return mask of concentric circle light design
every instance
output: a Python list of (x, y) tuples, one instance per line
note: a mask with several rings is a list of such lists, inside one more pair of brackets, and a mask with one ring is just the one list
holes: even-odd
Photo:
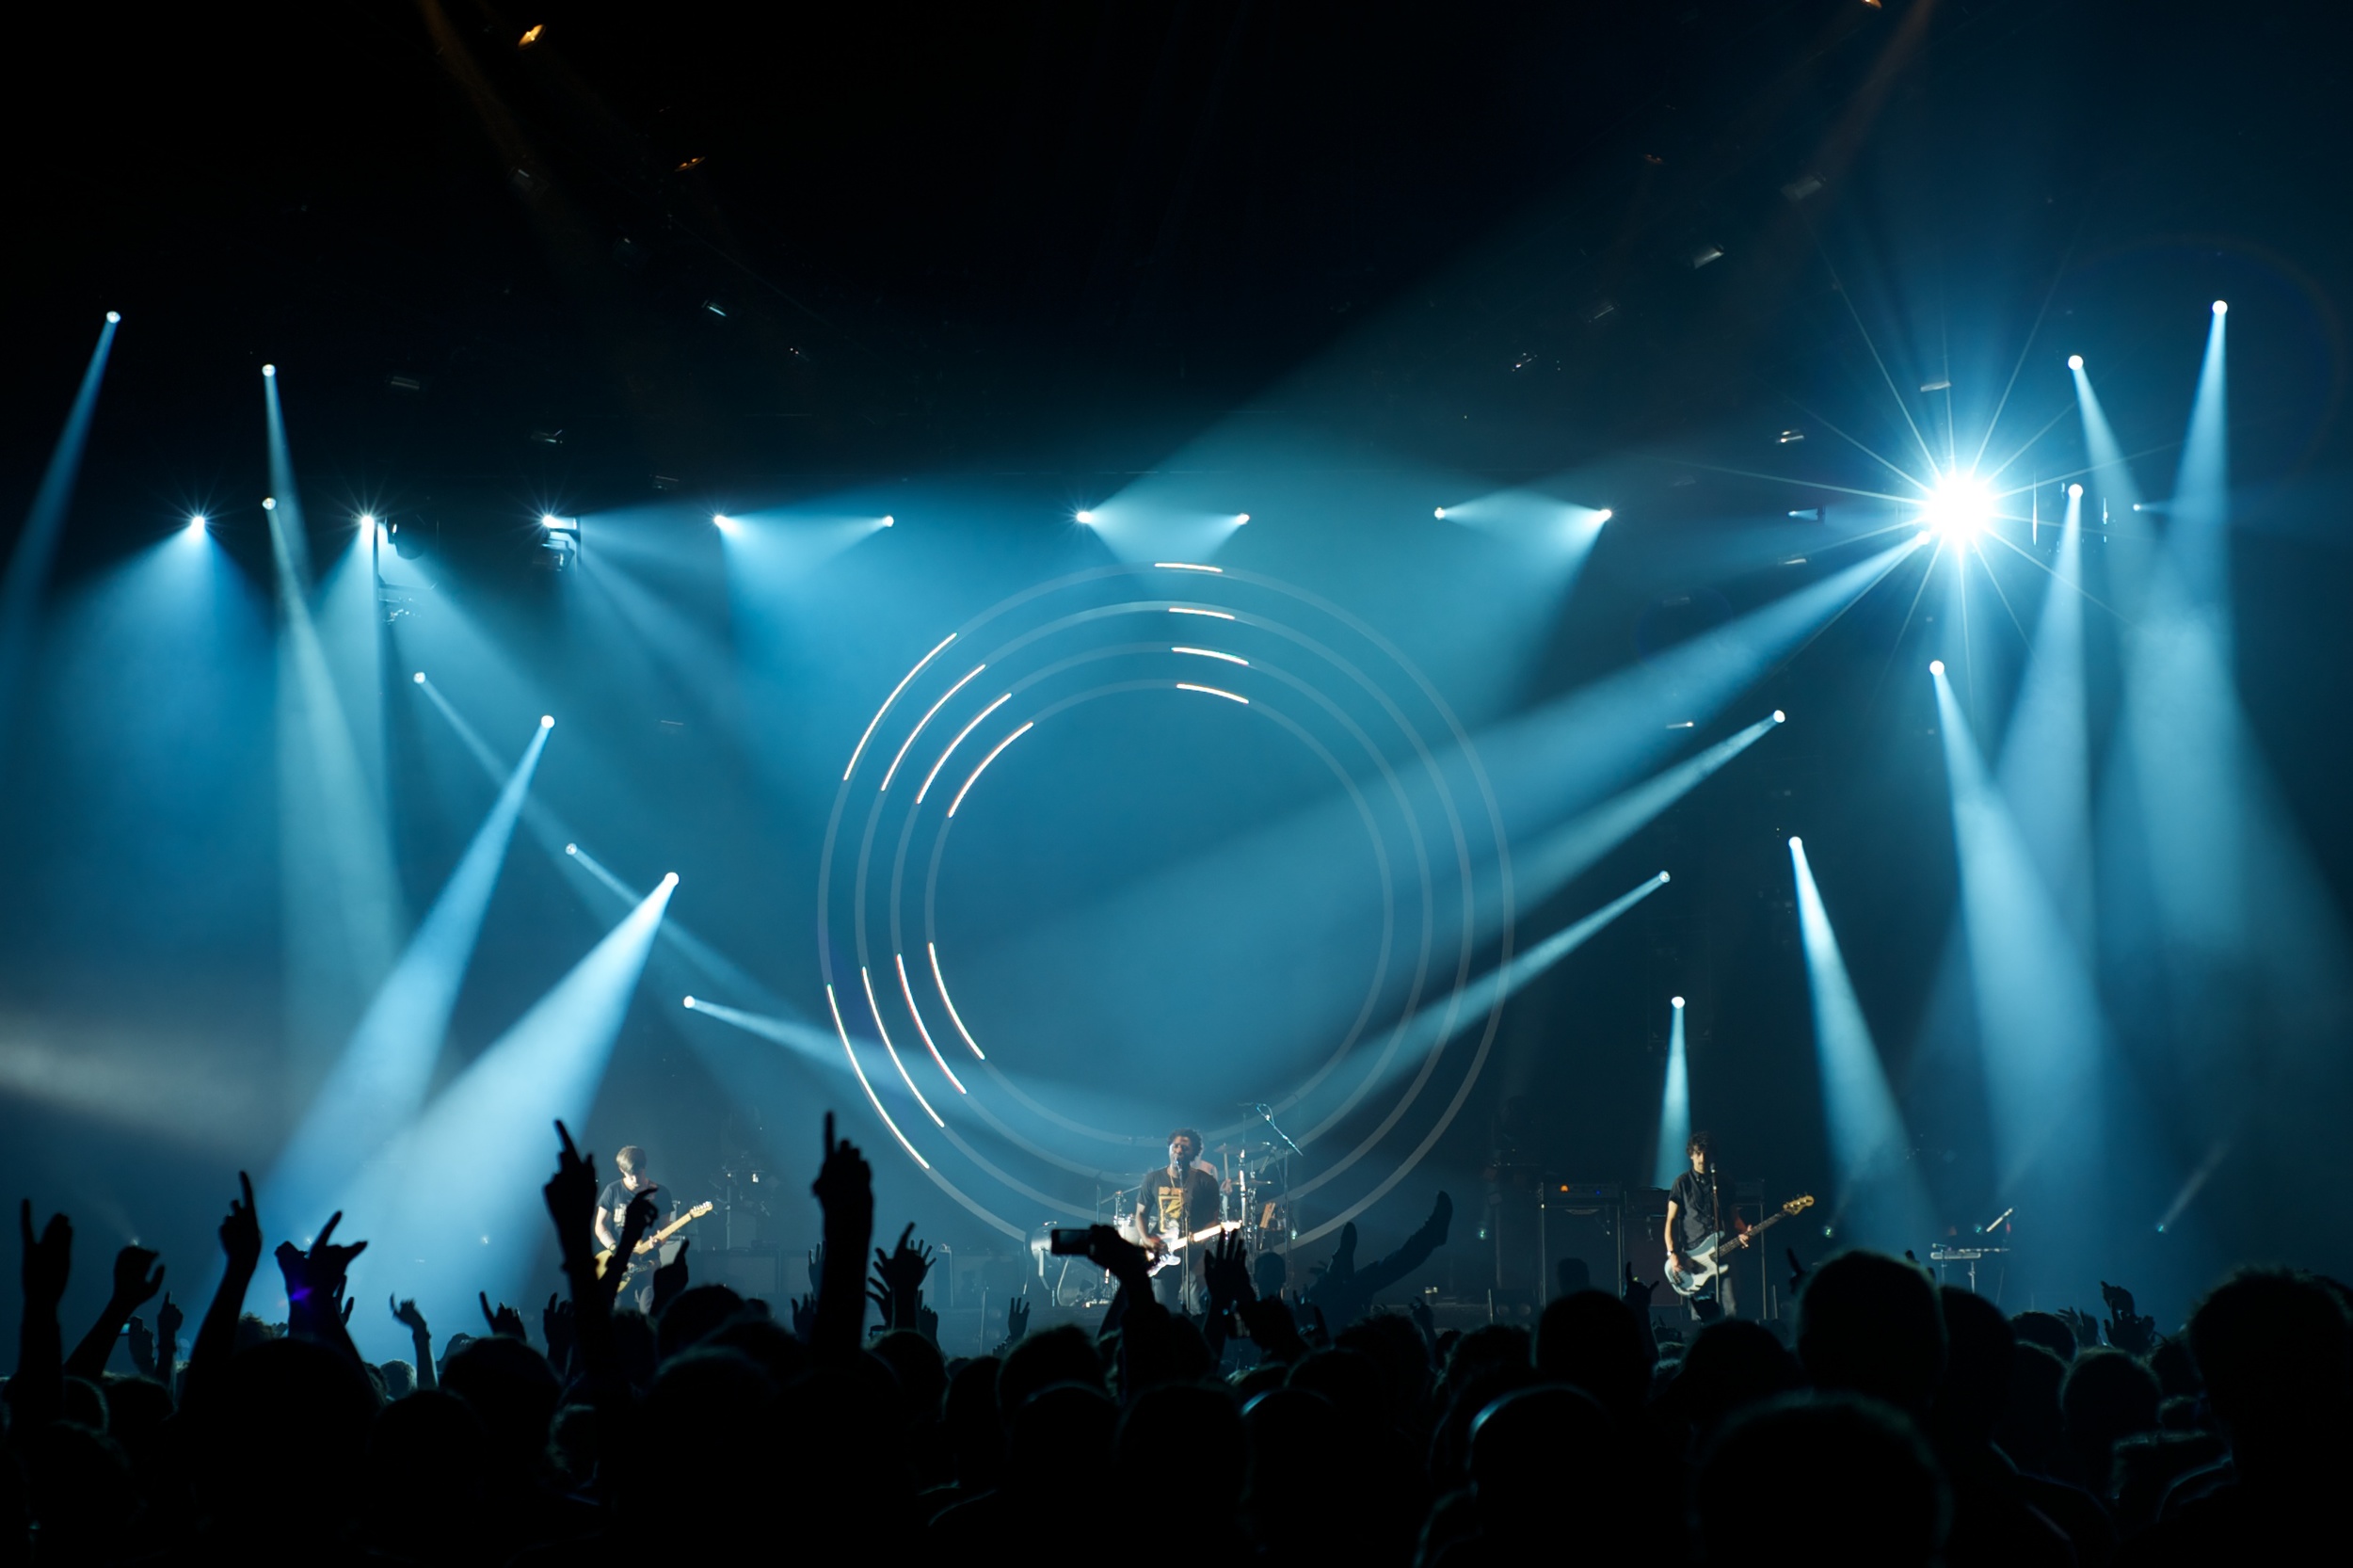
[[(955, 991), (989, 956), (953, 949), (938, 929), (939, 888), (957, 877), (954, 835), (979, 813), (1033, 810), (1021, 791), (991, 780), (1070, 711), (1091, 703), (1215, 705), (1238, 746), (1260, 744), (1247, 727), (1305, 751), (1332, 780), (1322, 810), (1360, 826), (1382, 886), (1379, 931), (1363, 996), (1317, 1040), (1290, 1040), (1255, 1096), (1304, 1150), (1289, 1172), (1295, 1245), (1330, 1234), (1388, 1192), (1428, 1153), (1465, 1103), (1493, 1047), (1504, 989), (1473, 983), (1512, 954), (1511, 864), (1500, 814), (1467, 733), (1428, 679), (1380, 632), (1318, 596), (1252, 572), (1172, 561), (1100, 567), (1038, 584), (1004, 600), (936, 642), (890, 690), (851, 748), (825, 831), (817, 900), (817, 955), (836, 1035), (872, 1110), (907, 1158), (963, 1206), (1012, 1237), (1027, 1238), (1041, 1220), (1086, 1221), (1102, 1196), (1160, 1159), (1168, 1119), (1212, 1121), (1207, 1108), (1136, 1096), (1075, 1094), (1025, 1063), (1021, 1019), (974, 1016)], [(1210, 1145), (1263, 1134), (1261, 1114), (1232, 1112), (1205, 1129)], [(1136, 1065), (1112, 1059), (1102, 1069), (1109, 1083)]]

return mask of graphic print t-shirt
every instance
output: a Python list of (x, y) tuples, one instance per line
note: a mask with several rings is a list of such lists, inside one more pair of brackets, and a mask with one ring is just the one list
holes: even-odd
[(1216, 1178), (1208, 1173), (1193, 1169), (1181, 1179), (1173, 1177), (1164, 1166), (1146, 1174), (1140, 1185), (1139, 1200), (1150, 1229), (1159, 1236), (1188, 1235), (1218, 1222), (1221, 1198)]

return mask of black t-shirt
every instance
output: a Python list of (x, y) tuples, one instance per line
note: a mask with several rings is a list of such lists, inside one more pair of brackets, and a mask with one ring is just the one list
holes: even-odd
[(1222, 1217), (1222, 1196), (1217, 1176), (1195, 1167), (1180, 1178), (1173, 1176), (1165, 1166), (1145, 1174), (1140, 1183), (1139, 1203), (1144, 1212), (1146, 1232), (1157, 1235), (1189, 1235), (1218, 1224)]
[(1687, 1247), (1699, 1243), (1710, 1234), (1723, 1228), (1715, 1216), (1714, 1192), (1731, 1184), (1718, 1175), (1703, 1175), (1688, 1170), (1679, 1176), (1669, 1191), (1670, 1201), (1675, 1205), (1681, 1243)]
[[(620, 1179), (616, 1178), (605, 1187), (600, 1196), (600, 1206), (609, 1227), (617, 1241), (623, 1230), (626, 1208), (636, 1194)], [(654, 1200), (658, 1207), (662, 1201), (662, 1194), (657, 1192)], [(657, 1229), (661, 1219), (661, 1209), (657, 1207)]]

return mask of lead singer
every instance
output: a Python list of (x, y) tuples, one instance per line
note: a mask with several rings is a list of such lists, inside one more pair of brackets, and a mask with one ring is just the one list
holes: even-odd
[[(1169, 1134), (1168, 1165), (1144, 1173), (1139, 1186), (1135, 1225), (1146, 1250), (1159, 1254), (1174, 1242), (1219, 1224), (1223, 1217), (1221, 1185), (1216, 1170), (1201, 1159), (1203, 1141), (1197, 1130), (1181, 1127)], [(1190, 1245), (1176, 1263), (1164, 1268), (1153, 1278), (1156, 1296), (1171, 1310), (1198, 1314), (1206, 1308), (1205, 1267), (1208, 1248)]]

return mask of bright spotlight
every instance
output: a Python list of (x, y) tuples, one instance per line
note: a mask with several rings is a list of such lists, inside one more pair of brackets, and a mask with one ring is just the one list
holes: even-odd
[(565, 853), (568, 856), (577, 856), (578, 850), (576, 843), (568, 842), (565, 847)]
[(554, 529), (561, 526), (561, 520), (551, 513), (543, 513), (540, 522), (544, 528)]
[[(732, 525), (732, 520), (724, 514), (718, 514), (714, 513), (711, 520), (713, 526), (725, 531), (730, 529)], [(542, 519), (552, 526), (552, 520)]]
[(1245, 525), (1252, 520), (1249, 513), (1244, 512), (1237, 514), (1235, 520), (1237, 526)]
[(1993, 513), (1993, 499), (1986, 484), (1973, 475), (1954, 473), (1944, 476), (1925, 504), (1923, 520), (1933, 532), (1947, 537), (1965, 539), (1973, 536), (1986, 526)]
[(1447, 508), (1440, 506), (1434, 509), (1433, 516), (1439, 520), (1444, 520), (1447, 516)]
[(265, 363), (262, 368), (262, 373), (265, 377), (274, 378), (276, 372), (274, 363)]
[(880, 525), (884, 528), (890, 528), (895, 526), (895, 517), (891, 515), (886, 515), (882, 517)]
[(696, 1000), (691, 994), (683, 998), (683, 1006), (691, 1011), (696, 1005)]
[(1678, 1011), (1686, 1007), (1686, 1000), (1680, 996), (1671, 997), (1671, 1006)]
[(554, 721), (552, 715), (543, 714), (539, 724), (543, 729), (552, 729)]
[(1075, 520), (1081, 524), (1092, 526), (1096, 520), (1096, 515), (1094, 511), (1087, 509), (1080, 509), (1075, 513)]
[(2067, 492), (2071, 499), (2080, 499), (2083, 493), (2083, 488), (2078, 482), (2069, 485)]
[(1929, 670), (1932, 676), (1940, 676), (1944, 674), (1946, 668), (1943, 661), (1935, 660), (1930, 662)]
[(1607, 522), (1614, 517), (1614, 509), (1604, 507), (1596, 514), (1595, 520), (1599, 522)]
[(207, 520), (203, 514), (200, 513), (191, 516), (186, 525), (186, 530), (190, 533), (197, 533), (204, 529)]
[(2070, 356), (2067, 361), (2068, 367), (2073, 371), (2081, 371), (2084, 366), (2083, 357), (2079, 354)]
[(421, 685), (425, 683), (426, 677), (421, 670), (414, 673), (412, 680), (414, 683)]
[(105, 320), (110, 324), (119, 324), (121, 318), (120, 312), (109, 310), (105, 315)]
[(1669, 883), (1672, 879), (1669, 872), (1662, 870), (1657, 875), (1658, 882), (1663, 885)]
[(362, 529), (367, 529), (375, 527), (376, 520), (373, 514), (362, 513), (358, 520), (358, 524)]
[(1788, 840), (1789, 846), (1794, 849), (1802, 849), (1802, 841), (1800, 837), (1792, 836)]
[(275, 497), (264, 497), (262, 502), (263, 509), (266, 511), (274, 511), (276, 504)]
[(2226, 314), (2228, 307), (2226, 301), (2218, 299), (2212, 304), (2212, 312), (2215, 315), (2219, 316)]
[(666, 888), (675, 887), (680, 881), (679, 873), (672, 872), (665, 874), (662, 885)]
[(1785, 723), (1785, 712), (1782, 710), (1777, 709), (1771, 713), (1772, 721), (1776, 724)]

